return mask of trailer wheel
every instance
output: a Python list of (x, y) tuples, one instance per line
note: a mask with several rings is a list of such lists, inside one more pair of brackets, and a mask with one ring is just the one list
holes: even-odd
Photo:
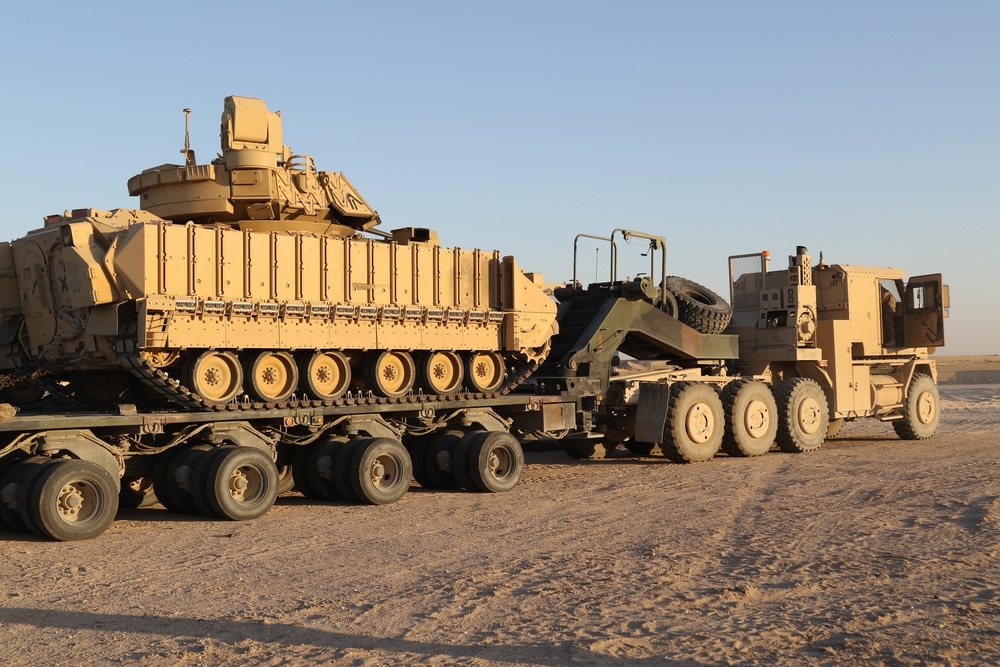
[(25, 533), (36, 532), (22, 515), (20, 509), (23, 502), (24, 492), (27, 486), (44, 464), (49, 463), (51, 459), (39, 456), (33, 456), (14, 463), (7, 468), (0, 477), (0, 519), (6, 527), (16, 532)]
[[(453, 471), (455, 449), (463, 437), (463, 433), (459, 431), (441, 431), (430, 436), (424, 457), (423, 464), (428, 483), (431, 488), (446, 490), (457, 489), (461, 487)], [(422, 464), (419, 460), (413, 460), (414, 467)]]
[(93, 538), (103, 533), (114, 519), (118, 509), (118, 494), (116, 481), (108, 471), (94, 463), (77, 459), (60, 459), (44, 464), (24, 495), (24, 505), (33, 523), (43, 535), (59, 541), (69, 541)]
[(939, 395), (938, 388), (931, 377), (925, 374), (915, 374), (912, 380), (904, 402), (904, 417), (892, 422), (895, 431), (900, 438), (906, 440), (917, 440), (929, 438), (936, 432), (940, 420)]
[(360, 447), (366, 447), (373, 438), (358, 437), (351, 440), (337, 452), (334, 458), (334, 467), (333, 474), (335, 486), (340, 497), (349, 502), (360, 502), (361, 498), (356, 495), (351, 480), (351, 464), (355, 451)]
[(170, 511), (180, 512), (181, 510), (173, 499), (172, 488), (175, 484), (174, 477), (174, 460), (182, 453), (183, 448), (178, 446), (159, 453), (154, 464), (152, 475), (154, 492), (160, 504)]
[(121, 481), (121, 489), (119, 493), (119, 507), (130, 508), (141, 508), (150, 506), (158, 502), (153, 487), (153, 481), (150, 475), (124, 477)]
[(422, 488), (427, 489), (432, 488), (427, 475), (427, 451), (430, 440), (433, 436), (429, 434), (418, 436), (404, 436), (404, 446), (406, 447), (411, 459), (413, 478)]
[(610, 458), (617, 447), (617, 443), (611, 439), (593, 438), (565, 438), (564, 440), (566, 453), (572, 458), (579, 460), (602, 460), (606, 458)]
[(221, 518), (240, 521), (256, 519), (266, 513), (274, 503), (277, 496), (277, 469), (272, 459), (262, 451), (252, 447), (240, 446), (221, 448), (218, 454), (212, 458), (205, 474), (205, 488), (209, 507)]
[(350, 481), (355, 494), (361, 502), (378, 505), (391, 504), (401, 499), (408, 489), (412, 478), (412, 463), (407, 451), (400, 442), (391, 438), (381, 437), (369, 439), (354, 450), (350, 466)]
[(829, 409), (825, 394), (817, 382), (808, 378), (799, 377), (785, 380), (776, 387), (775, 394), (778, 410), (778, 421), (777, 444), (782, 451), (793, 453), (813, 451), (819, 448), (825, 440), (829, 424)]
[(494, 493), (505, 492), (513, 489), (520, 480), (524, 465), (523, 451), (517, 439), (509, 433), (502, 431), (489, 431), (476, 434), (475, 438), (471, 440), (467, 456), (469, 473), (473, 485), (480, 491)]
[(212, 513), (205, 498), (203, 489), (204, 471), (209, 457), (214, 457), (221, 448), (215, 448), (210, 445), (178, 446), (172, 457), (168, 458), (159, 474), (159, 486), (157, 486), (157, 472), (154, 467), (154, 489), (159, 499), (167, 508), (177, 512), (194, 515)]
[(721, 447), (725, 422), (722, 402), (714, 388), (705, 384), (686, 382), (681, 382), (671, 386), (663, 440), (661, 446), (666, 457), (676, 462), (686, 463), (707, 461), (713, 458)]
[(334, 479), (334, 463), (338, 452), (350, 442), (347, 438), (330, 438), (316, 443), (310, 447), (306, 462), (307, 468), (306, 473), (309, 480), (310, 489), (317, 493), (321, 499), (333, 501), (342, 499)]
[(774, 444), (778, 425), (778, 412), (775, 398), (767, 385), (758, 381), (744, 379), (726, 385), (721, 396), (726, 417), (726, 429), (721, 448), (731, 456), (749, 457), (762, 455), (768, 452)]
[(666, 288), (677, 301), (678, 319), (701, 333), (710, 334), (718, 334), (724, 331), (732, 316), (732, 308), (721, 296), (704, 286), (682, 277), (670, 276), (665, 279)]

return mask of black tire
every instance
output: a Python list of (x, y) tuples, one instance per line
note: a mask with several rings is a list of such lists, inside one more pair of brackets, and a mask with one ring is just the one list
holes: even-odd
[(59, 541), (73, 541), (93, 538), (104, 532), (114, 519), (118, 509), (118, 495), (117, 480), (104, 468), (91, 462), (75, 459), (61, 459), (44, 465), (31, 484), (24, 498), (24, 505), (33, 523), (43, 535)]
[(173, 478), (173, 469), (174, 459), (183, 453), (184, 448), (179, 446), (159, 453), (154, 464), (152, 476), (153, 480), (153, 488), (158, 500), (166, 509), (176, 512), (181, 511), (173, 498), (172, 488), (177, 485)]
[(931, 437), (937, 430), (940, 418), (940, 401), (938, 389), (932, 378), (925, 374), (915, 374), (910, 383), (904, 403), (904, 417), (892, 422), (895, 431), (900, 438), (906, 440), (919, 440)]
[(166, 482), (166, 488), (157, 488), (154, 478), (154, 489), (159, 499), (172, 510), (185, 514), (196, 515), (211, 514), (210, 509), (206, 503), (202, 489), (206, 457), (213, 456), (218, 449), (208, 445), (181, 446), (166, 465), (166, 469), (162, 473), (167, 477), (161, 483), (161, 487)]
[(366, 440), (365, 444), (357, 446), (353, 453), (349, 472), (351, 485), (356, 497), (363, 503), (379, 505), (391, 504), (401, 499), (408, 489), (412, 478), (412, 464), (409, 454), (400, 441), (391, 438), (381, 437)]
[(601, 460), (611, 457), (617, 446), (614, 441), (598, 438), (567, 438), (563, 440), (566, 453), (572, 458), (579, 460)]
[(292, 457), (292, 473), (294, 482), (294, 486), (305, 498), (321, 500), (325, 497), (317, 490), (313, 488), (309, 474), (309, 460), (313, 449), (319, 443), (312, 443), (308, 444), (295, 446), (295, 451)]
[[(461, 488), (461, 485), (452, 471), (452, 465), (455, 447), (459, 444), (464, 434), (459, 431), (441, 431), (432, 435), (429, 440), (424, 458), (424, 470), (430, 487), (435, 489), (450, 490)], [(415, 460), (413, 464), (415, 468), (420, 463)]]
[(51, 459), (39, 456), (33, 456), (11, 464), (0, 476), (0, 520), (5, 526), (13, 531), (21, 533), (28, 533), (37, 532), (25, 519), (20, 511), (25, 489), (44, 464), (49, 463)]
[(799, 377), (782, 381), (774, 390), (778, 411), (778, 429), (776, 443), (782, 451), (793, 453), (814, 451), (820, 448), (825, 440), (829, 424), (829, 411), (827, 398), (820, 385), (812, 379)]
[(148, 507), (158, 502), (153, 487), (152, 475), (125, 476), (121, 481), (121, 489), (119, 493), (119, 507), (132, 509)]
[(310, 489), (322, 499), (333, 501), (342, 499), (335, 482), (334, 475), (335, 469), (334, 465), (338, 451), (349, 444), (348, 438), (327, 438), (312, 445), (307, 458), (307, 473)]
[(429, 443), (433, 435), (423, 435), (410, 438), (404, 441), (411, 458), (413, 476), (416, 482), (423, 488), (427, 489), (432, 488), (429, 479), (427, 472), (427, 452)]
[(355, 451), (360, 447), (366, 447), (373, 438), (359, 437), (349, 441), (346, 446), (340, 448), (334, 459), (334, 483), (340, 497), (350, 502), (361, 502), (361, 498), (355, 493), (351, 480), (351, 466)]
[(723, 438), (722, 450), (731, 456), (750, 457), (763, 455), (773, 447), (777, 435), (778, 423), (778, 412), (775, 398), (768, 385), (754, 380), (744, 379), (725, 385), (721, 397), (726, 418), (726, 431)]
[(465, 434), (459, 441), (451, 451), (451, 471), (454, 476), (459, 487), (466, 490), (473, 491), (478, 490), (473, 480), (470, 469), (470, 454), (471, 448), (475, 441), (485, 433), (481, 431), (476, 431)]
[(522, 448), (516, 438), (509, 433), (501, 431), (489, 431), (478, 436), (470, 445), (468, 455), (468, 467), (471, 479), (475, 487), (483, 492), (496, 493), (505, 492), (514, 488), (520, 480), (523, 472), (524, 460)]
[(714, 457), (721, 447), (725, 426), (723, 407), (719, 395), (711, 385), (689, 382), (680, 382), (671, 386), (663, 438), (661, 446), (665, 456), (675, 462), (687, 463), (708, 461)]
[(278, 475), (278, 495), (280, 496), (291, 491), (295, 488), (295, 483), (292, 466), (291, 462), (285, 462), (276, 464)]
[(713, 291), (693, 281), (675, 276), (666, 277), (666, 288), (673, 296), (677, 303), (678, 315), (677, 319), (701, 333), (710, 334), (719, 334), (725, 330), (732, 317), (732, 308), (724, 299)]
[(278, 483), (276, 466), (272, 458), (261, 450), (251, 447), (240, 446), (223, 448), (218, 455), (213, 457), (205, 473), (205, 488), (208, 504), (216, 515), (224, 519), (242, 521), (255, 519), (263, 515), (272, 507), (277, 496)]

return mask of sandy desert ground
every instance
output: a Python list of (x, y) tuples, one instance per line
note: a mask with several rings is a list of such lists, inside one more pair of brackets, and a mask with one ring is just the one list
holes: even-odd
[(0, 662), (5, 665), (121, 664), (150, 665), (542, 665), (961, 665), (1000, 664), (1000, 385), (946, 385), (942, 387), (943, 422), (937, 437), (917, 443), (898, 441), (889, 425), (868, 421), (851, 424), (815, 454), (771, 454), (755, 459), (720, 458), (686, 467), (656, 459), (618, 458), (601, 462), (576, 462), (550, 446), (528, 451), (524, 480), (512, 493), (489, 495), (412, 490), (399, 504), (382, 507), (317, 504), (290, 493), (267, 516), (250, 523), (234, 523), (177, 516), (159, 507), (124, 511), (103, 537), (83, 543), (54, 543), (1, 532), (3, 594), (0, 598)]

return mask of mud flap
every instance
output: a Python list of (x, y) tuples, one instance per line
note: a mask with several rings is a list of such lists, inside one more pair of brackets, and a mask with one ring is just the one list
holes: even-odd
[(655, 443), (662, 442), (669, 403), (670, 384), (644, 383), (640, 387), (638, 403), (636, 413), (635, 438), (636, 442)]

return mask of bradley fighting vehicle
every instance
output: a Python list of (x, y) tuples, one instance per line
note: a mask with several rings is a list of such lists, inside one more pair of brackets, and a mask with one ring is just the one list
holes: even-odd
[(10, 402), (30, 402), (44, 390), (65, 392), (98, 406), (114, 403), (127, 387), (155, 402), (164, 399), (188, 409), (217, 408), (242, 397), (245, 403), (270, 405), (303, 399), (331, 404), (353, 391), (397, 400), (409, 393), (432, 397), (498, 395), (522, 381), (545, 359), (555, 329), (556, 306), (531, 275), (522, 273), (514, 259), (492, 252), (441, 247), (436, 232), (418, 227), (378, 232), (379, 217), (343, 174), (317, 170), (311, 156), (293, 154), (283, 143), (281, 118), (259, 99), (226, 97), (221, 126), (221, 156), (207, 164), (198, 164), (185, 131), (184, 165), (166, 164), (146, 170), (128, 180), (129, 194), (139, 197), (140, 210), (77, 210), (45, 218), (45, 226), (0, 248), (0, 365)]

